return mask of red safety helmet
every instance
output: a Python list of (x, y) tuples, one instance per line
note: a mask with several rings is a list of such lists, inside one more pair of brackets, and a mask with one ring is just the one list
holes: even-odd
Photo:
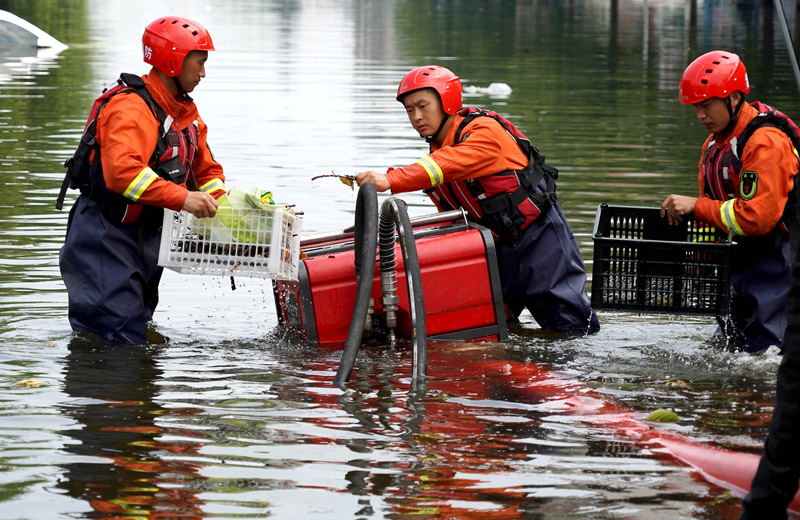
[(740, 91), (744, 94), (749, 93), (750, 87), (745, 67), (739, 56), (733, 53), (722, 51), (711, 51), (697, 58), (685, 69), (680, 82), (680, 101), (684, 104), (693, 104), (713, 97), (726, 98), (735, 91)]
[(213, 51), (214, 47), (210, 34), (201, 24), (183, 17), (168, 16), (160, 18), (150, 23), (146, 28), (142, 37), (144, 61), (154, 66), (157, 70), (170, 77), (175, 77), (179, 75), (185, 58), (188, 53), (194, 50)]
[(406, 74), (399, 85), (396, 99), (401, 102), (403, 97), (410, 92), (426, 88), (432, 88), (439, 94), (445, 114), (452, 115), (462, 108), (462, 86), (459, 78), (452, 72), (446, 68), (434, 65), (417, 67)]

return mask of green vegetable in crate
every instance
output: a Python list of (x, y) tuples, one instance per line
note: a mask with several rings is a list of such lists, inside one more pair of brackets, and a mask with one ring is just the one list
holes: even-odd
[(271, 191), (264, 191), (258, 188), (253, 188), (252, 191), (245, 194), (247, 202), (255, 209), (260, 209), (266, 206), (275, 205)]
[(195, 233), (207, 241), (215, 243), (239, 243), (243, 241), (249, 242), (248, 237), (241, 232), (247, 228), (241, 220), (240, 211), (236, 208), (242, 206), (244, 199), (240, 195), (240, 190), (230, 189), (227, 194), (217, 199), (218, 207), (216, 215), (211, 218), (194, 219), (192, 227)]
[(250, 210), (242, 214), (242, 219), (246, 227), (255, 235), (255, 240), (258, 244), (269, 242), (273, 227), (273, 223), (276, 209), (283, 208), (279, 206), (275, 205), (271, 192), (265, 191), (258, 188), (253, 188), (250, 192), (244, 193), (244, 200)]
[(245, 245), (249, 244), (262, 245), (269, 242), (273, 225), (273, 216), (277, 210), (283, 210), (287, 208), (275, 204), (271, 192), (256, 188), (248, 192), (231, 187), (227, 194), (218, 199), (219, 208), (215, 217), (207, 219), (195, 219), (195, 232), (206, 240), (217, 243), (234, 243), (238, 245)]

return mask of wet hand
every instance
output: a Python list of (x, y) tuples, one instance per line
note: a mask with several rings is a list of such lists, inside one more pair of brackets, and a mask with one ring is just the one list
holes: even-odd
[(359, 187), (366, 182), (372, 183), (375, 187), (377, 192), (383, 192), (389, 190), (391, 186), (386, 175), (375, 171), (365, 171), (357, 174), (356, 181)]
[(693, 213), (697, 198), (671, 194), (662, 202), (660, 212), (661, 217), (666, 216), (670, 225), (679, 225), (682, 221), (682, 215)]
[(198, 218), (205, 218), (214, 216), (218, 207), (217, 201), (209, 193), (201, 192), (189, 191), (183, 206), (182, 209), (190, 213)]

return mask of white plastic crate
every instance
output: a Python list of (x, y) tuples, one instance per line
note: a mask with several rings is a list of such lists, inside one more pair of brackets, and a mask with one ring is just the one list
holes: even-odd
[(283, 206), (276, 205), (263, 209), (219, 208), (214, 218), (196, 218), (186, 212), (164, 211), (163, 227), (158, 264), (166, 268), (185, 274), (256, 277), (286, 280), (297, 280), (299, 263), (299, 247), (302, 218)]

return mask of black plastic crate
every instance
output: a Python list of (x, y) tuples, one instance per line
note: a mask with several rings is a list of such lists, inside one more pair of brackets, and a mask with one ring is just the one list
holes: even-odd
[(594, 308), (599, 309), (723, 316), (728, 314), (730, 303), (730, 266), (731, 244), (726, 233), (686, 216), (681, 224), (672, 227), (657, 208), (615, 206), (600, 204), (597, 210), (593, 231), (594, 251), (591, 300)]

